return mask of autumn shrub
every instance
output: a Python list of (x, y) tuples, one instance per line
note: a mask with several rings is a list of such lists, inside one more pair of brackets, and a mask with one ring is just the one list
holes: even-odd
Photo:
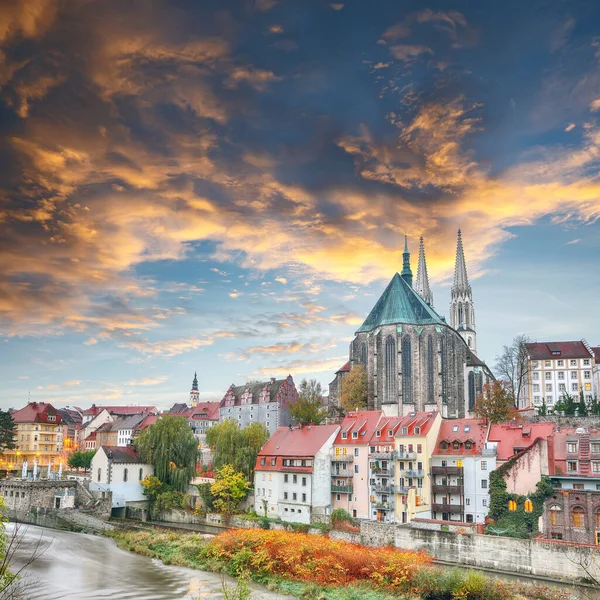
[(206, 547), (205, 556), (225, 563), (230, 574), (235, 576), (248, 570), (262, 579), (272, 576), (279, 576), (324, 586), (345, 586), (360, 582), (367, 582), (381, 588), (402, 590), (410, 588), (410, 584), (419, 567), (431, 564), (431, 558), (422, 552), (407, 552), (390, 548), (371, 548), (330, 539), (325, 537), (279, 531), (255, 529), (251, 530), (234, 530), (226, 532), (213, 539)]

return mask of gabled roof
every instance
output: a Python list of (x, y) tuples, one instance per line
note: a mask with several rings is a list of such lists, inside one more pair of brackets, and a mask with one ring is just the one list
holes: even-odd
[(281, 427), (277, 429), (258, 454), (256, 470), (268, 470), (268, 465), (260, 467), (260, 457), (301, 457), (308, 458), (312, 457), (321, 449), (328, 439), (339, 431), (339, 425), (317, 425), (319, 426), (287, 427)]
[[(473, 455), (480, 455), (485, 446), (487, 430), (487, 426), (484, 421), (477, 419), (449, 419), (442, 421), (433, 455), (456, 455), (460, 456)], [(452, 443), (456, 441), (460, 442), (460, 448), (457, 450), (453, 450)], [(468, 440), (474, 445), (470, 450), (466, 449), (464, 445)], [(450, 445), (447, 449), (441, 449), (440, 444), (444, 441)]]
[(223, 405), (227, 396), (231, 393), (234, 397), (236, 406), (240, 401), (240, 397), (248, 390), (250, 391), (253, 405), (259, 403), (259, 398), (264, 389), (267, 391), (269, 397), (269, 401), (273, 402), (282, 388), (287, 382), (291, 385), (294, 386), (293, 380), (290, 374), (288, 377), (284, 379), (277, 380), (273, 378), (270, 381), (260, 382), (238, 386), (231, 385), (220, 404)]
[[(12, 413), (12, 417), (15, 423), (44, 423), (59, 424), (62, 422), (62, 418), (59, 412), (50, 403), (36, 402), (30, 402), (23, 408)], [(54, 417), (54, 420), (49, 421), (48, 418), (49, 415)]]
[(173, 405), (169, 411), (170, 414), (178, 414), (183, 413), (189, 410), (189, 407), (184, 403), (177, 403)]
[(396, 273), (371, 311), (367, 318), (357, 332), (368, 332), (382, 325), (397, 324), (446, 324), (443, 320), (398, 273)]
[(563, 342), (546, 342), (530, 343), (526, 345), (530, 358), (534, 360), (569, 358), (588, 358), (594, 356), (583, 341), (567, 341)]
[(107, 410), (111, 415), (130, 415), (148, 413), (153, 413), (157, 412), (157, 408), (154, 406), (145, 405), (115, 406), (101, 406), (93, 404), (89, 409), (83, 411), (83, 415), (90, 415), (95, 416), (103, 410)]
[(119, 447), (117, 446), (101, 446), (101, 448), (110, 460), (114, 463), (127, 464), (144, 464), (140, 456), (132, 446)]
[(533, 445), (538, 438), (546, 439), (554, 432), (555, 424), (550, 422), (544, 422), (520, 424), (516, 422), (503, 423), (491, 425), (488, 437), (488, 442), (497, 442), (497, 461), (506, 461), (519, 452)]
[[(334, 442), (335, 445), (368, 445), (371, 438), (383, 414), (382, 411), (359, 411), (355, 412), (347, 412), (341, 424), (341, 428)], [(357, 431), (358, 435), (357, 439), (352, 439), (351, 431)], [(341, 438), (343, 432), (348, 434), (346, 439)], [(360, 435), (364, 431), (364, 435)]]
[(140, 431), (154, 424), (160, 418), (159, 415), (148, 415), (143, 419), (135, 429)]
[(349, 372), (351, 369), (351, 365), (350, 361), (347, 361), (342, 367), (336, 371), (336, 374), (342, 372)]
[(193, 420), (205, 419), (206, 420), (219, 420), (219, 414), (220, 402), (201, 402), (195, 407), (191, 408), (188, 414), (189, 418)]
[[(410, 436), (426, 436), (439, 413), (436, 411), (431, 411), (429, 412), (418, 412), (403, 416), (396, 431), (395, 437), (400, 438)], [(407, 427), (407, 433), (403, 435), (402, 430)], [(419, 433), (414, 432), (417, 426), (419, 429)]]
[(63, 422), (70, 425), (77, 425), (82, 423), (82, 416), (81, 412), (75, 409), (67, 408), (58, 409), (58, 411), (61, 416)]
[[(384, 443), (393, 443), (398, 430), (404, 419), (404, 417), (383, 417), (378, 424), (376, 429), (371, 437), (371, 445), (374, 445)], [(378, 430), (380, 435), (376, 436)]]

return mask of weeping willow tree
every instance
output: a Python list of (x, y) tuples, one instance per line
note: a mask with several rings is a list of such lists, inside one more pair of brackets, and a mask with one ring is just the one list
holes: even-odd
[(153, 465), (156, 477), (163, 483), (169, 485), (176, 491), (185, 492), (189, 483), (195, 475), (198, 455), (198, 448), (197, 441), (194, 437), (184, 418), (170, 415), (162, 418), (142, 432), (135, 442), (136, 449), (144, 461)]

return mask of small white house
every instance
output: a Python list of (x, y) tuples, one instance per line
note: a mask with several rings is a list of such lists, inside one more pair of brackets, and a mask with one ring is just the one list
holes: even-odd
[(146, 500), (141, 483), (144, 478), (153, 474), (153, 466), (149, 464), (144, 464), (133, 447), (101, 446), (92, 459), (91, 472), (90, 491), (112, 491), (112, 508), (125, 508), (126, 502)]

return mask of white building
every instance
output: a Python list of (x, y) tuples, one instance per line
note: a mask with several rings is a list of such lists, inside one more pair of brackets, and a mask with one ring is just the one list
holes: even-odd
[(258, 514), (287, 521), (308, 524), (312, 514), (329, 514), (331, 509), (331, 454), (333, 443), (340, 428), (336, 425), (319, 425), (321, 426), (281, 427), (275, 432), (258, 454), (254, 479), (255, 501), (255, 510)]
[(132, 447), (101, 446), (93, 457), (91, 465), (91, 473), (90, 490), (103, 492), (104, 491), (112, 491), (112, 508), (125, 508), (126, 502), (146, 500), (141, 483), (144, 478), (153, 474), (153, 466), (149, 464), (144, 464), (139, 456)]
[(439, 431), (437, 443), (431, 459), (432, 518), (440, 520), (473, 523), (483, 523), (489, 511), (489, 474), (496, 469), (496, 450), (486, 446), (487, 428), (484, 422), (477, 419), (444, 420)]
[(524, 408), (531, 406), (538, 408), (545, 402), (547, 407), (552, 408), (566, 393), (572, 396), (578, 401), (582, 391), (586, 401), (590, 402), (594, 394), (593, 370), (595, 363), (594, 352), (585, 340), (577, 341), (531, 343), (526, 345), (529, 357), (528, 376), (525, 388)]

